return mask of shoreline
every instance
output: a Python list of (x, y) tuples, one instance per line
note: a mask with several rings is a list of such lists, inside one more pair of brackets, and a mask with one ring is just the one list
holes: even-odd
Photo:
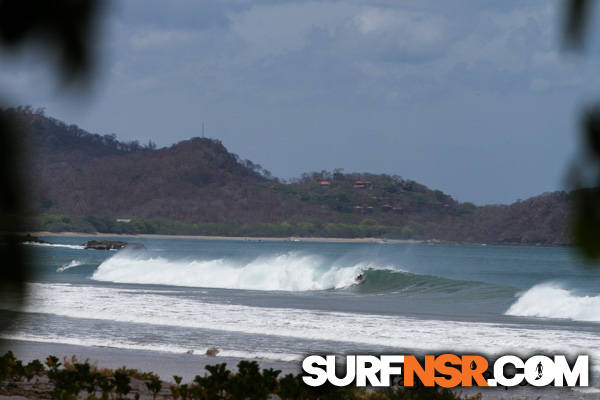
[[(207, 372), (205, 366), (220, 363), (226, 363), (229, 370), (236, 372), (237, 363), (242, 360), (250, 360), (257, 361), (262, 369), (272, 368), (281, 370), (280, 377), (289, 373), (296, 374), (301, 373), (300, 362), (278, 361), (270, 361), (259, 359), (199, 355), (183, 353), (174, 353), (151, 350), (127, 349), (112, 347), (101, 347), (11, 339), (0, 339), (0, 350), (3, 355), (9, 349), (22, 361), (27, 362), (37, 359), (43, 362), (50, 355), (55, 355), (62, 361), (63, 357), (70, 359), (73, 355), (80, 361), (87, 361), (101, 368), (117, 369), (124, 366), (131, 369), (137, 369), (142, 372), (152, 372), (158, 375), (165, 382), (174, 383), (173, 375), (181, 376), (184, 382), (192, 381), (196, 375), (203, 375)], [(518, 399), (528, 399), (533, 398), (559, 400), (593, 399), (598, 397), (598, 392), (594, 390), (588, 391), (579, 391), (564, 387), (552, 387), (536, 388), (529, 386), (518, 386), (507, 390), (503, 388), (458, 387), (451, 390), (462, 396), (475, 396), (481, 393), (481, 399), (486, 400)], [(408, 351), (404, 354), (419, 354), (419, 352)], [(10, 398), (1, 396), (0, 400)]]
[(269, 242), (292, 242), (327, 243), (362, 243), (395, 244), (443, 244), (477, 246), (514, 246), (537, 247), (572, 247), (572, 244), (532, 243), (490, 243), (470, 242), (452, 241), (433, 239), (422, 240), (412, 239), (391, 239), (370, 237), (360, 238), (307, 237), (294, 236), (288, 237), (264, 237), (242, 236), (219, 236), (195, 235), (142, 234), (95, 233), (75, 232), (62, 232), (36, 231), (34, 232), (20, 232), (21, 235), (30, 234), (33, 236), (44, 237), (52, 236), (61, 237), (88, 237), (101, 238), (106, 237), (129, 238), (168, 239), (218, 240), (236, 241)]
[(195, 354), (168, 352), (153, 350), (118, 348), (119, 347), (89, 346), (50, 342), (31, 341), (24, 339), (8, 339), (0, 338), (0, 350), (2, 354), (9, 350), (13, 352), (17, 358), (27, 362), (37, 359), (43, 362), (49, 355), (55, 355), (62, 361), (63, 357), (70, 358), (74, 356), (81, 361), (89, 359), (90, 363), (97, 363), (97, 367), (115, 369), (125, 366), (143, 372), (153, 372), (160, 376), (162, 380), (173, 383), (173, 375), (183, 376), (184, 381), (192, 381), (196, 375), (203, 375), (206, 371), (205, 366), (221, 363), (226, 363), (228, 369), (235, 372), (239, 361), (244, 360), (257, 361), (262, 368), (272, 368), (281, 370), (283, 375), (290, 373), (296, 374), (300, 372), (300, 362), (294, 362), (220, 356), (210, 356), (202, 354)]
[(316, 237), (258, 237), (244, 236), (240, 237), (226, 236), (185, 235), (146, 234), (122, 234), (100, 233), (64, 232), (58, 232), (40, 231), (38, 232), (27, 232), (33, 236), (46, 237), (50, 236), (63, 237), (112, 237), (135, 238), (162, 239), (184, 239), (207, 240), (253, 241), (286, 242), (311, 242), (334, 243), (379, 243), (410, 244), (433, 243), (442, 243), (439, 241), (431, 241), (407, 239), (358, 238), (338, 238)]

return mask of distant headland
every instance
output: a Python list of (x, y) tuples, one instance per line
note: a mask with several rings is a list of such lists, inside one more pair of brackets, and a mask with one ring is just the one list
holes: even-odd
[(260, 165), (231, 153), (217, 139), (193, 138), (161, 149), (152, 143), (121, 142), (113, 135), (93, 134), (45, 115), (43, 111), (21, 107), (2, 110), (13, 117), (26, 134), (23, 142), (28, 157), (22, 170), (31, 184), (28, 207), (31, 211), (24, 219), (24, 230), (35, 231), (129, 234), (151, 234), (236, 237), (364, 238), (499, 244), (558, 245), (569, 244), (568, 221), (574, 194), (565, 192), (548, 193), (508, 205), (477, 206), (471, 203), (461, 203), (441, 191), (431, 189), (412, 180), (395, 175), (360, 173), (344, 173), (341, 169), (309, 173), (288, 182), (274, 177)]

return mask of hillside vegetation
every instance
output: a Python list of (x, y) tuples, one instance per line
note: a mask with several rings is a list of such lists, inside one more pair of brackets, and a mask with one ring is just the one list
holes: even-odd
[(399, 176), (361, 173), (344, 173), (340, 170), (310, 173), (290, 182), (280, 181), (259, 165), (228, 152), (220, 141), (206, 138), (193, 138), (158, 150), (153, 143), (119, 142), (114, 135), (92, 134), (44, 115), (43, 111), (24, 107), (2, 111), (11, 115), (26, 134), (23, 141), (29, 155), (23, 168), (33, 186), (29, 197), (31, 213), (28, 220), (32, 229), (95, 231), (107, 233), (147, 233), (263, 236), (377, 237), (491, 243), (558, 244), (568, 243), (567, 224), (572, 195), (564, 192), (546, 194), (512, 204), (478, 207), (470, 203), (460, 203), (447, 194)]

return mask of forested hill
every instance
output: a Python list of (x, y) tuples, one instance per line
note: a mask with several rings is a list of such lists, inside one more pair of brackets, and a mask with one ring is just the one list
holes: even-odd
[(567, 243), (567, 220), (572, 196), (563, 192), (547, 194), (509, 205), (477, 207), (470, 203), (460, 203), (442, 192), (398, 176), (334, 172), (306, 173), (299, 179), (286, 183), (274, 178), (260, 166), (231, 153), (217, 140), (196, 137), (159, 150), (152, 142), (141, 146), (138, 142), (121, 143), (114, 135), (97, 135), (48, 117), (41, 111), (23, 108), (2, 111), (12, 115), (26, 134), (23, 141), (29, 153), (23, 169), (35, 186), (29, 197), (33, 214), (28, 220), (33, 229), (93, 231), (121, 233), (174, 233), (249, 236), (282, 236), (375, 237), (425, 239), (467, 242), (495, 243), (560, 244)]

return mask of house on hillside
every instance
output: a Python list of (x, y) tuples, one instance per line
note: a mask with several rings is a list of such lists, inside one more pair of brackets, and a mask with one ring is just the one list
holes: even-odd
[(373, 186), (372, 185), (371, 181), (365, 180), (358, 180), (354, 182), (353, 188), (357, 189), (361, 189), (365, 188), (369, 189)]

